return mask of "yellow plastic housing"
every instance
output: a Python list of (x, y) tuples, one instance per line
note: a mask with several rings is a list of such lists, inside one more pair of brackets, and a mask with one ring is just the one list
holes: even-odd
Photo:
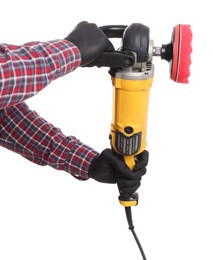
[[(128, 166), (133, 170), (134, 164), (134, 156), (142, 152), (146, 148), (147, 140), (146, 142), (147, 128), (147, 122), (148, 110), (149, 96), (151, 85), (152, 87), (153, 77), (145, 80), (130, 80), (119, 78), (112, 77), (113, 91), (113, 102), (111, 132), (111, 138), (112, 146), (114, 150), (121, 154), (118, 150), (116, 146), (116, 133), (117, 131), (128, 137), (132, 136), (140, 132), (142, 133), (140, 143), (140, 148), (136, 153), (132, 155), (122, 154), (123, 155)], [(133, 132), (129, 134), (125, 132), (125, 128), (130, 126), (133, 130)]]

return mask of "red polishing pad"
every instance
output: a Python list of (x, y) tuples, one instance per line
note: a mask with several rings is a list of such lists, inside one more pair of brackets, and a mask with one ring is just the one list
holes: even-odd
[(182, 25), (178, 24), (180, 25), (175, 26), (173, 30), (172, 40), (173, 46), (173, 59), (172, 59), (170, 75), (171, 79), (179, 83), (188, 83), (188, 78), (190, 75), (190, 69), (191, 59), (190, 55), (192, 51), (191, 43), (192, 41), (192, 32), (190, 26), (191, 25)]

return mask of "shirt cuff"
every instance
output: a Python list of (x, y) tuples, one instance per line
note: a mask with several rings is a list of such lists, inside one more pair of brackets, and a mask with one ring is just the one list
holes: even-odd
[(64, 170), (68, 172), (75, 177), (80, 180), (86, 180), (89, 178), (88, 175), (89, 168), (93, 159), (99, 155), (99, 153), (94, 150), (90, 147), (85, 144), (81, 143), (77, 138), (75, 143), (72, 142), (71, 148), (67, 156), (66, 160), (64, 164)]

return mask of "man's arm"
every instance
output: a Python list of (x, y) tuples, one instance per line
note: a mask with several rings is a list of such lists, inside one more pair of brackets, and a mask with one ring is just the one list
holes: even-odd
[(48, 165), (58, 170), (63, 170), (70, 173), (75, 177), (81, 180), (85, 180), (88, 179), (88, 173), (91, 162), (98, 154), (98, 153), (72, 136), (67, 137), (62, 133), (60, 129), (53, 126), (38, 115), (35, 111), (31, 111), (25, 103), (23, 103), (0, 110), (0, 145), (21, 155), (27, 159), (39, 165)]
[(17, 104), (36, 94), (49, 84), (52, 81), (74, 70), (80, 65), (81, 59), (81, 55), (78, 48), (73, 44), (66, 40), (54, 40), (56, 41), (42, 42), (32, 42), (20, 46), (5, 44), (0, 44), (0, 109)]

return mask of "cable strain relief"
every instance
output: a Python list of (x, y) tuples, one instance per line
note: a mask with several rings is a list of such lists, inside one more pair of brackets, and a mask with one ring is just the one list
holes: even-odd
[(133, 226), (130, 227), (129, 225), (129, 228), (131, 231), (134, 230), (135, 227)]
[(125, 209), (128, 225), (130, 230), (134, 230), (133, 219), (132, 221), (131, 207), (125, 207)]

